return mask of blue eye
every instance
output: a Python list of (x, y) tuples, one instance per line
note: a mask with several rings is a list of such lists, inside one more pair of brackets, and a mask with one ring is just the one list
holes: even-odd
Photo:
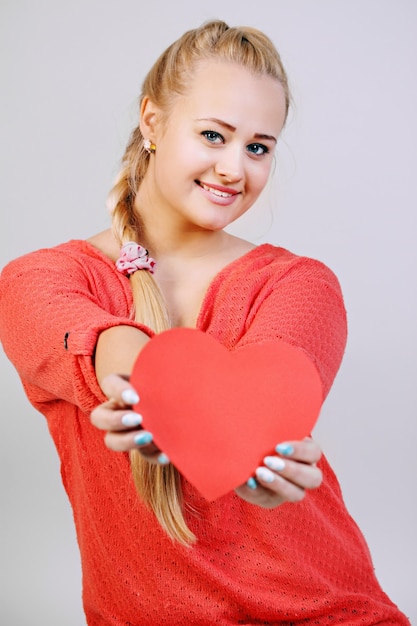
[(211, 143), (216, 143), (216, 144), (225, 142), (223, 136), (219, 133), (215, 131), (207, 130), (208, 131), (203, 131), (201, 134)]
[(255, 143), (247, 146), (247, 150), (251, 153), (258, 156), (259, 155), (265, 154), (269, 152), (269, 148), (266, 146), (262, 144)]

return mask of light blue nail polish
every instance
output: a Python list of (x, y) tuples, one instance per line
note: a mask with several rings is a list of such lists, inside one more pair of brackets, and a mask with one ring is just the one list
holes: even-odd
[(284, 470), (286, 465), (284, 460), (279, 457), (275, 456), (268, 456), (264, 458), (264, 462), (266, 466), (270, 469), (274, 471), (279, 471), (277, 472)]
[(152, 442), (153, 438), (153, 435), (149, 432), (147, 431), (143, 431), (134, 436), (134, 441), (137, 446), (146, 445)]
[(168, 456), (164, 453), (160, 453), (157, 459), (158, 463), (162, 465), (166, 465), (170, 463), (170, 460)]
[(128, 405), (134, 405), (138, 403), (139, 401), (139, 397), (137, 393), (132, 389), (126, 389), (120, 393), (124, 403)]
[(255, 473), (257, 477), (258, 478), (264, 482), (268, 483), (272, 483), (274, 481), (275, 477), (274, 473), (270, 470), (265, 467), (260, 467), (258, 468), (257, 468)]
[(257, 488), (257, 483), (255, 479), (256, 478), (250, 477), (247, 481), (246, 485), (251, 489), (253, 490)]
[(122, 424), (127, 427), (132, 427), (140, 425), (142, 422), (142, 417), (140, 414), (134, 413), (129, 413), (124, 415), (121, 419)]
[(292, 445), (288, 443), (282, 443), (277, 445), (275, 449), (278, 453), (283, 455), (284, 456), (290, 456), (294, 453), (294, 449)]

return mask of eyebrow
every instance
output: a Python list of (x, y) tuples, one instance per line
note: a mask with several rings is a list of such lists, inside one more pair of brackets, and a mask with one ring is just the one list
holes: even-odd
[[(204, 121), (213, 122), (218, 124), (233, 132), (237, 129), (232, 125), (220, 119), (211, 117), (209, 118), (199, 118), (195, 121)], [(253, 138), (259, 139), (270, 140), (277, 143), (277, 139), (273, 136), (267, 134), (261, 133), (255, 133)]]

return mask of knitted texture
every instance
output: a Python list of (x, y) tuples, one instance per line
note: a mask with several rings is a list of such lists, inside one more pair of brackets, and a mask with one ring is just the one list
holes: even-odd
[[(45, 416), (62, 464), (62, 479), (73, 509), (83, 569), (83, 602), (89, 626), (287, 624), (409, 624), (381, 589), (375, 577), (371, 558), (362, 534), (346, 510), (337, 480), (324, 457), (320, 462), (324, 477), (322, 487), (309, 493), (302, 502), (267, 510), (248, 504), (232, 492), (212, 503), (206, 502), (188, 482), (183, 482), (188, 524), (199, 540), (189, 549), (170, 541), (138, 498), (132, 481), (128, 455), (107, 450), (101, 433), (90, 424), (89, 413), (104, 398), (95, 378), (93, 355), (98, 334), (105, 328), (122, 324), (137, 326), (152, 336), (152, 332), (129, 319), (132, 301), (128, 279), (118, 273), (111, 261), (86, 242), (73, 241), (49, 250), (42, 250), (17, 259), (3, 269), (0, 293), (0, 337), (6, 354), (15, 365), (30, 401)], [(322, 264), (265, 243), (222, 270), (209, 286), (196, 327), (210, 334), (230, 350), (271, 339), (284, 340), (304, 350), (318, 368), (326, 397), (341, 362), (346, 340), (345, 308), (336, 277)]]

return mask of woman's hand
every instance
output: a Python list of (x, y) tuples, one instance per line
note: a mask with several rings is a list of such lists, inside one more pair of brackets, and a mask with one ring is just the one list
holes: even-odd
[(307, 438), (302, 441), (292, 441), (283, 443), (276, 446), (276, 454), (264, 458), (264, 465), (256, 469), (254, 478), (249, 479), (247, 483), (237, 488), (236, 493), (243, 499), (264, 508), (274, 508), (285, 502), (298, 502), (304, 498), (306, 491), (319, 487), (322, 481), (322, 472), (316, 465), (321, 456), (321, 449), (311, 438)]
[(106, 431), (104, 438), (105, 443), (108, 448), (115, 451), (122, 451), (139, 450), (148, 461), (153, 463), (166, 464), (170, 460), (152, 443), (152, 434), (141, 427), (142, 416), (132, 410), (132, 406), (139, 402), (138, 395), (126, 378), (115, 374), (111, 374), (102, 379), (101, 386), (109, 400), (95, 408), (91, 414), (91, 423), (100, 430)]

